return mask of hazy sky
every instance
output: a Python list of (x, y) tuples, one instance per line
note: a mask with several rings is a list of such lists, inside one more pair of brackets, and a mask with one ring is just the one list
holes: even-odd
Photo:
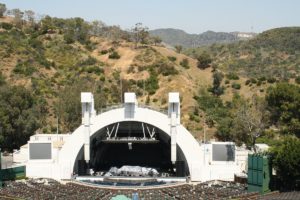
[(112, 0), (0, 0), (1, 3), (5, 3), (9, 9), (18, 8), (22, 10), (26, 10), (30, 9), (39, 14), (46, 14), (53, 16), (66, 18), (71, 17), (81, 17), (89, 21), (96, 20), (100, 20), (109, 25), (119, 25), (125, 29), (131, 28), (135, 23), (140, 22), (152, 29), (161, 28), (178, 28), (190, 33), (200, 33), (208, 30), (229, 32), (234, 31), (248, 31), (260, 32), (272, 28), (286, 26), (300, 26), (300, 0), (205, 0)]

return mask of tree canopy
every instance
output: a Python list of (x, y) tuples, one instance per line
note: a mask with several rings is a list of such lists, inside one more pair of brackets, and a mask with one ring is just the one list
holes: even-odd
[(300, 139), (293, 137), (288, 136), (290, 137), (287, 137), (275, 147), (271, 150), (271, 151), (273, 158), (273, 165), (277, 172), (277, 174), (279, 178), (282, 182), (283, 187), (287, 189), (294, 189), (296, 181), (300, 179), (300, 146)]
[(281, 127), (283, 133), (295, 134), (296, 136), (300, 137), (300, 88), (299, 86), (286, 83), (279, 83), (274, 87), (270, 87), (267, 93), (266, 98), (269, 108), (273, 122), (277, 124)]
[(29, 138), (39, 127), (39, 111), (37, 105), (31, 92), (23, 87), (19, 86), (14, 86), (10, 87), (8, 86), (4, 86), (0, 88), (0, 145), (2, 149), (10, 151), (19, 147), (27, 142)]

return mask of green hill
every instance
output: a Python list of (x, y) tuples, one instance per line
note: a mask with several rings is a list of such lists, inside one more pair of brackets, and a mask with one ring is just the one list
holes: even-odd
[[(156, 42), (146, 31), (141, 32), (144, 38), (135, 38), (136, 34), (122, 30), (116, 26), (106, 26), (98, 22), (87, 22), (80, 18), (63, 19), (46, 16), (39, 21), (32, 22), (10, 17), (0, 17), (0, 106), (0, 143), (5, 143), (8, 149), (17, 148), (26, 138), (19, 143), (13, 142), (14, 134), (27, 137), (36, 130), (45, 133), (52, 133), (56, 131), (56, 120), (59, 119), (59, 132), (72, 132), (80, 123), (81, 118), (80, 91), (91, 91), (95, 96), (95, 107), (99, 111), (108, 106), (121, 103), (122, 94), (127, 91), (136, 92), (140, 104), (147, 104), (154, 107), (167, 108), (167, 93), (173, 91), (180, 91), (182, 110), (182, 122), (194, 135), (198, 139), (203, 138), (203, 124), (208, 124), (207, 138), (230, 139), (239, 139), (230, 134), (220, 137), (220, 132), (230, 133), (230, 129), (220, 126), (229, 123), (234, 116), (236, 103), (245, 97), (245, 102), (255, 96), (264, 97), (268, 88), (277, 82), (286, 81), (299, 83), (299, 28), (284, 28), (267, 31), (250, 40), (226, 44), (215, 44), (199, 48), (185, 50), (186, 55), (171, 50)], [(207, 58), (203, 66), (199, 67), (199, 58)], [(298, 117), (293, 117), (291, 124)]]
[[(151, 35), (161, 37), (162, 41), (168, 44), (173, 46), (178, 45), (180, 45), (187, 48), (205, 46), (211, 45), (215, 43), (232, 43), (246, 38), (239, 37), (239, 32), (231, 33), (221, 32), (207, 31), (203, 33), (199, 34), (189, 34), (183, 31), (184, 30), (176, 29), (169, 28), (167, 29), (161, 29), (151, 30), (150, 33)], [(256, 35), (252, 33), (251, 33), (247, 33), (250, 35)]]
[(266, 31), (247, 41), (242, 41), (230, 44), (217, 44), (206, 47), (194, 49), (188, 49), (184, 52), (188, 55), (195, 56), (204, 51), (208, 52), (212, 57), (214, 66), (224, 71), (237, 73), (245, 77), (255, 78), (259, 78), (263, 77), (268, 78), (272, 77), (281, 80), (288, 80), (294, 78), (299, 75), (300, 53), (299, 49), (300, 47), (300, 27), (287, 27), (285, 28), (279, 28)]

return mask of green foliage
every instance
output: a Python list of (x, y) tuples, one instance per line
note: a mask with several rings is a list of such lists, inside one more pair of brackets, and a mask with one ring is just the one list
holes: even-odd
[(78, 66), (80, 66), (93, 65), (97, 63), (97, 60), (94, 58), (90, 56), (88, 58), (78, 63)]
[(181, 52), (183, 48), (181, 45), (175, 45), (174, 47), (177, 53), (181, 53)]
[(228, 108), (224, 105), (222, 101), (218, 96), (212, 95), (208, 93), (204, 90), (201, 90), (199, 96), (194, 96), (195, 100), (197, 100), (200, 109), (202, 109), (207, 114), (207, 118), (209, 118), (212, 120), (210, 121), (218, 122), (222, 119), (228, 116), (229, 112), (228, 113)]
[(226, 74), (226, 78), (228, 78), (230, 80), (239, 80), (239, 76), (235, 73), (231, 72), (231, 73)]
[(198, 61), (198, 68), (203, 69), (210, 67), (210, 65), (212, 61), (212, 59), (210, 55), (205, 51), (203, 52), (199, 55), (196, 57)]
[(0, 4), (0, 17), (3, 17), (5, 12), (6, 12), (6, 5), (1, 3)]
[(156, 73), (154, 70), (150, 70), (150, 76), (146, 81), (145, 85), (145, 89), (147, 90), (150, 95), (154, 94), (159, 87), (157, 74)]
[(300, 167), (299, 169), (300, 163), (300, 139), (291, 137), (286, 137), (282, 142), (276, 145), (277, 146), (271, 149), (273, 165), (277, 172), (277, 176), (279, 177), (283, 184), (281, 185), (286, 189), (295, 189), (296, 185), (296, 180), (300, 180)]
[(11, 30), (13, 27), (13, 25), (9, 23), (3, 22), (1, 22), (0, 25), (0, 27), (6, 30)]
[(178, 59), (176, 57), (172, 56), (168, 56), (168, 58), (170, 61), (174, 62)]
[(254, 47), (272, 48), (279, 51), (286, 52), (293, 54), (297, 51), (299, 51), (300, 49), (299, 45), (300, 41), (300, 28), (298, 27), (289, 27), (285, 28), (278, 28), (269, 30), (262, 33), (260, 35), (250, 42)]
[(161, 29), (151, 30), (150, 33), (151, 35), (158, 36), (166, 43), (173, 46), (193, 47), (198, 46), (205, 46), (212, 45), (216, 43), (227, 43), (237, 41), (238, 38), (233, 34), (231, 33), (218, 32), (208, 31), (205, 32), (200, 34), (190, 34), (178, 29), (174, 29), (168, 28), (166, 29)]
[(156, 74), (160, 74), (164, 76), (175, 75), (177, 75), (179, 73), (177, 69), (174, 66), (174, 64), (163, 58), (160, 59), (155, 61), (152, 65), (148, 66), (147, 67), (149, 71), (155, 71)]
[(184, 58), (180, 63), (180, 64), (183, 68), (188, 69), (190, 68), (188, 59), (186, 58)]
[(221, 86), (222, 81), (224, 77), (223, 73), (216, 71), (213, 74), (213, 85), (211, 89), (211, 91), (214, 95), (219, 96), (224, 93), (224, 88), (222, 87)]
[(23, 87), (19, 86), (10, 87), (8, 86), (2, 86), (0, 89), (0, 142), (1, 148), (11, 151), (19, 148), (27, 142), (29, 138), (40, 126), (38, 122), (39, 118), (40, 110), (38, 110), (37, 105), (30, 91)]
[(267, 82), (272, 84), (273, 82), (274, 84), (277, 80), (275, 79), (277, 78), (271, 77), (267, 79)]
[(239, 75), (247, 76), (250, 78), (273, 77), (280, 81), (284, 80), (286, 81), (290, 79), (294, 73), (299, 74), (300, 70), (299, 66), (300, 62), (300, 36), (300, 27), (289, 27), (287, 28), (282, 28), (274, 29), (264, 32), (249, 40), (236, 42), (237, 43), (223, 44), (217, 44), (205, 47), (201, 47), (187, 50), (185, 51), (187, 54), (196, 58), (199, 53), (206, 52), (210, 55), (214, 65), (219, 66), (219, 69), (225, 72), (233, 72)]
[(2, 72), (0, 72), (0, 86), (4, 85), (6, 83), (5, 78), (2, 74)]
[(121, 56), (117, 53), (119, 52), (113, 51), (114, 52), (110, 53), (108, 57), (111, 59), (119, 59)]
[(300, 76), (298, 76), (295, 78), (295, 82), (298, 84), (300, 84)]
[(300, 137), (300, 88), (299, 86), (286, 83), (278, 83), (275, 87), (271, 87), (267, 90), (266, 99), (268, 103), (269, 108), (272, 114), (272, 118), (273, 122), (278, 124), (282, 126), (282, 131), (285, 133), (295, 134), (296, 136)]
[(93, 73), (99, 75), (104, 73), (104, 69), (100, 67), (96, 66), (86, 66), (82, 68), (81, 67), (81, 72)]
[(231, 87), (237, 90), (239, 90), (241, 87), (242, 86), (238, 83), (234, 83), (236, 82), (232, 83)]
[(110, 51), (106, 50), (101, 50), (100, 53), (102, 55), (104, 55), (108, 53)]
[(150, 38), (149, 37), (148, 27), (143, 26), (143, 24), (141, 23), (136, 23), (134, 27), (133, 27), (131, 31), (132, 31), (133, 40), (135, 43), (135, 47), (139, 46), (138, 45), (138, 43), (145, 44), (147, 44)]
[(13, 70), (14, 73), (18, 74), (22, 74), (26, 76), (30, 76), (35, 72), (38, 70), (33, 66), (31, 61), (24, 61), (26, 62), (21, 62), (17, 63), (17, 64)]

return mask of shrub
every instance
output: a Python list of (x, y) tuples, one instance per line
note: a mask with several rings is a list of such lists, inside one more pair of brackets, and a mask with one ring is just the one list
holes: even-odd
[(80, 62), (79, 63), (78, 65), (80, 66), (93, 65), (97, 63), (97, 60), (94, 58), (90, 56), (88, 58)]
[(198, 68), (203, 69), (210, 67), (211, 61), (212, 63), (212, 59), (211, 57), (207, 52), (203, 52), (203, 53), (198, 56), (197, 55), (198, 65), (197, 64)]
[(275, 83), (276, 82), (276, 78), (272, 77), (271, 77), (267, 79), (267, 82), (270, 83)]
[(300, 147), (300, 140), (297, 138), (287, 137), (282, 141), (275, 146), (277, 147), (271, 149), (273, 165), (277, 172), (277, 175), (282, 182), (284, 188), (288, 189), (292, 189), (294, 190), (297, 184), (297, 178), (299, 181), (300, 167), (299, 169), (300, 163), (300, 150), (299, 145)]
[(135, 71), (135, 67), (134, 66), (130, 66), (127, 71), (128, 75), (130, 73), (134, 73)]
[(108, 53), (108, 50), (101, 50), (100, 53), (102, 55), (104, 55)]
[(300, 84), (300, 76), (298, 76), (295, 78), (295, 82), (298, 84)]
[(178, 72), (175, 68), (174, 66), (166, 66), (161, 68), (159, 69), (161, 70), (159, 70), (162, 75), (165, 76), (174, 75), (178, 74)]
[(0, 22), (0, 27), (6, 30), (9, 30), (13, 28), (13, 25), (9, 23), (2, 22), (1, 24)]
[(168, 56), (168, 58), (170, 61), (174, 62), (178, 59), (176, 57), (172, 56)]
[(226, 77), (230, 80), (239, 80), (239, 76), (236, 74), (232, 72), (231, 72), (227, 74), (226, 73)]
[(18, 74), (22, 74), (26, 76), (30, 76), (35, 72), (37, 71), (35, 67), (27, 61), (25, 62), (17, 63), (14, 69), (13, 70), (14, 73)]
[(251, 80), (246, 80), (245, 85), (249, 85), (251, 82)]
[(238, 83), (232, 83), (231, 87), (232, 85), (232, 88), (239, 90), (241, 87), (242, 86)]
[(263, 76), (259, 78), (257, 79), (262, 82), (266, 81), (266, 77)]
[(159, 87), (157, 75), (152, 69), (150, 72), (150, 76), (146, 81), (145, 88), (146, 86), (145, 90), (146, 89), (150, 95), (154, 94)]
[(82, 71), (89, 73), (94, 73), (98, 75), (101, 75), (99, 74), (104, 73), (104, 70), (101, 68), (97, 66), (86, 66), (88, 67), (84, 67)]
[(229, 80), (225, 80), (225, 84), (229, 84), (231, 82)]
[(180, 63), (180, 65), (184, 68), (189, 69), (190, 68), (188, 59), (186, 58), (184, 58)]
[(5, 84), (5, 78), (0, 71), (0, 86)]
[(254, 78), (252, 78), (250, 79), (251, 83), (256, 84), (257, 82), (258, 81)]
[(119, 59), (120, 57), (120, 55), (115, 51), (114, 51), (110, 54), (109, 55), (109, 59)]

